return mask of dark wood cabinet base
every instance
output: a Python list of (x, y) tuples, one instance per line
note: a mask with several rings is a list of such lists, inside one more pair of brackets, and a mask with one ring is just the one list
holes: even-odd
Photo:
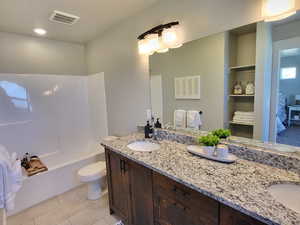
[(256, 220), (237, 211), (229, 207), (222, 205), (221, 204), (220, 211), (220, 225), (264, 225), (264, 224)]
[(114, 214), (114, 211), (111, 209), (109, 209), (110, 215)]
[(241, 213), (187, 187), (130, 160), (108, 149), (104, 149), (106, 153), (107, 173), (110, 210), (110, 214), (115, 214), (120, 217), (126, 225), (265, 225), (255, 219)]

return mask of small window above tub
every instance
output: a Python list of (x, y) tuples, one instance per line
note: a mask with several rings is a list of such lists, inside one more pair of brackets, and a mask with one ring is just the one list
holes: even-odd
[(297, 68), (295, 67), (285, 67), (287, 68), (282, 68), (281, 71), (280, 78), (281, 80), (292, 79), (296, 79), (297, 73)]

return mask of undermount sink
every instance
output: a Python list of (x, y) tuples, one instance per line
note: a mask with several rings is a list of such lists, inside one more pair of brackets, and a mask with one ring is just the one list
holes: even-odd
[(268, 190), (271, 195), (279, 202), (281, 203), (288, 208), (293, 210), (297, 212), (298, 213), (300, 213), (300, 185), (292, 184), (276, 184), (271, 186), (270, 186)]
[(128, 147), (128, 148), (134, 151), (146, 152), (150, 152), (155, 151), (160, 149), (160, 145), (149, 141), (136, 141), (126, 146)]

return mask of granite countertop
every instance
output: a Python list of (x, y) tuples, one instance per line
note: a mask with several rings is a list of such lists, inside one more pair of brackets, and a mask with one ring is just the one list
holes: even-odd
[(130, 159), (191, 188), (220, 202), (255, 218), (267, 224), (274, 225), (300, 225), (300, 214), (287, 208), (276, 200), (268, 193), (267, 189), (270, 185), (278, 183), (300, 183), (300, 174), (247, 160), (239, 158), (234, 164), (225, 164), (212, 161), (195, 156), (186, 151), (186, 145), (175, 142), (163, 140), (159, 142), (161, 146), (160, 150), (149, 153), (137, 152), (131, 150), (126, 146), (133, 141), (143, 139), (144, 134), (136, 133), (129, 136), (123, 137), (113, 141), (103, 141), (102, 145)]

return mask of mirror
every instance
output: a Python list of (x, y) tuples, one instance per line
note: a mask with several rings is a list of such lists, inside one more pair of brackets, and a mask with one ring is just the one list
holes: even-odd
[[(171, 50), (163, 54), (157, 53), (149, 57), (151, 101), (153, 117), (160, 119), (165, 128), (170, 128), (187, 132), (210, 131), (221, 128), (230, 129), (233, 135), (246, 142), (250, 139), (256, 139), (256, 143), (273, 142), (292, 145), (300, 147), (300, 34), (300, 16), (296, 14), (295, 18), (275, 23), (260, 22), (204, 37), (184, 44), (181, 48)], [(286, 40), (289, 44), (281, 43)]]

